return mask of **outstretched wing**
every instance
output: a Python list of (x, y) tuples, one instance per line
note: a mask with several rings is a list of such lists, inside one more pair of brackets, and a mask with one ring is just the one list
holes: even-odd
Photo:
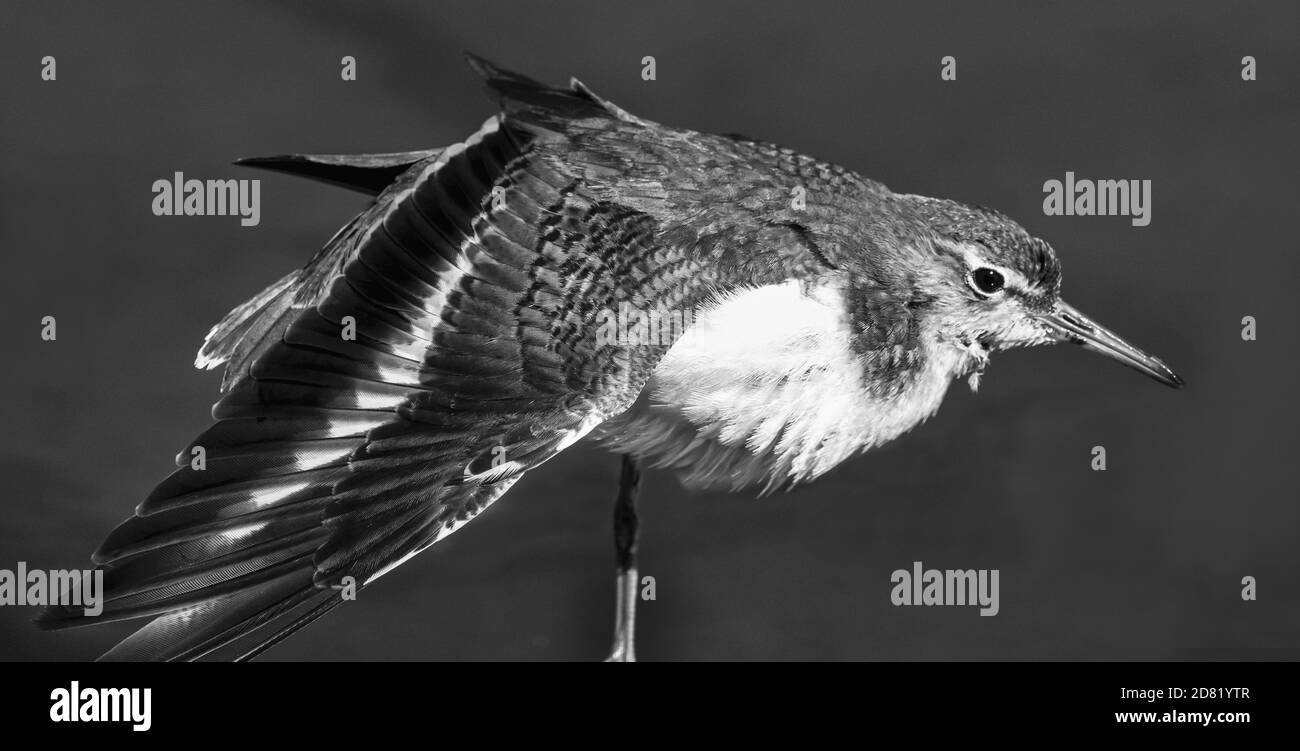
[[(719, 272), (715, 243), (688, 223), (673, 224), (635, 203), (664, 201), (665, 190), (647, 178), (628, 191), (637, 200), (619, 201), (611, 189), (621, 157), (592, 144), (638, 139), (634, 131), (650, 127), (581, 89), (558, 91), (476, 61), (504, 108), (466, 142), (421, 156), (308, 264), (235, 310), (210, 333), (197, 364), (227, 367), (214, 424), (177, 457), (178, 468), (109, 536), (95, 556), (107, 588), (102, 620), (156, 617), (105, 656), (123, 659), (185, 659), (253, 655), (338, 605), (344, 584), (365, 585), (455, 529), (502, 495), (524, 472), (546, 461), (634, 400), (666, 346), (622, 347), (597, 336), (601, 311), (693, 303), (752, 272)], [(41, 624), (56, 628), (88, 622), (77, 610), (47, 610)], [(370, 176), (330, 169), (324, 178), (367, 186)], [(768, 227), (742, 236), (741, 241), (761, 242)], [(400, 159), (382, 159), (370, 165), (389, 170)]]

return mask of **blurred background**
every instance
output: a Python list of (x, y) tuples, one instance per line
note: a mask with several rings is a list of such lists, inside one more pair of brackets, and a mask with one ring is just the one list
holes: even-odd
[[(771, 140), (852, 168), (901, 191), (948, 197), (1000, 209), (1055, 245), (1064, 262), (1066, 299), (1167, 361), (1190, 385), (1178, 393), (1074, 347), (998, 355), (977, 396), (957, 382), (937, 417), (900, 440), (843, 466), (815, 484), (775, 498), (687, 493), (666, 473), (648, 472), (642, 498), (642, 573), (657, 578), (657, 600), (640, 605), (638, 655), (643, 659), (1271, 659), (1300, 657), (1300, 514), (1297, 510), (1297, 127), (1300, 123), (1296, 3), (967, 3), (695, 2), (659, 3), (30, 3), (7, 6), (0, 32), (0, 244), (0, 314), (9, 332), (2, 363), (0, 567), (88, 568), (90, 552), (171, 468), (171, 457), (206, 425), (220, 377), (190, 367), (205, 332), (228, 310), (305, 260), (366, 203), (358, 193), (230, 166), (235, 157), (296, 152), (396, 151), (457, 143), (494, 111), (460, 54), (466, 49), (547, 82), (575, 76), (630, 112), (667, 124)], [(611, 517), (618, 459), (580, 445), (528, 476), (481, 518), (279, 647), (263, 659), (599, 659), (609, 647), (614, 605)], [(981, 618), (975, 608), (892, 607), (890, 573), (919, 559), (928, 567), (1001, 569), (1001, 613)], [(261, 225), (245, 229), (235, 217), (154, 218), (150, 184), (177, 171), (196, 178), (261, 177)], [(1137, 229), (1124, 217), (1044, 217), (1042, 184), (1069, 171), (1082, 178), (1153, 180), (1152, 224)], [(91, 659), (142, 622), (47, 634), (31, 627), (37, 608), (0, 607), (0, 659)], [(57, 316), (58, 341), (40, 341), (40, 319)], [(57, 82), (40, 81), (42, 56), (57, 57)], [(1258, 318), (1258, 342), (1241, 341), (1241, 318)], [(341, 56), (357, 58), (357, 81), (340, 81)], [(1241, 601), (1241, 577), (1257, 577), (1258, 601)], [(957, 58), (957, 81), (940, 81), (940, 58)], [(1244, 55), (1258, 59), (1258, 81), (1240, 79)], [(1095, 445), (1107, 448), (1108, 471), (1090, 470)], [(641, 80), (641, 59), (656, 57), (657, 81)]]

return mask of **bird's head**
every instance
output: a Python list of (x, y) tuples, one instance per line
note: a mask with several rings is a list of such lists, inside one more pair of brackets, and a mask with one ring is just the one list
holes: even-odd
[[(856, 298), (862, 308), (856, 316), (867, 348), (879, 351), (882, 340), (919, 342), (927, 338), (962, 351), (954, 376), (973, 369), (977, 376), (991, 352), (1014, 347), (1069, 342), (1114, 359), (1171, 387), (1182, 387), (1183, 381), (1165, 364), (1079, 312), (1060, 298), (1061, 266), (1051, 245), (997, 212), (952, 201), (915, 196), (895, 196), (897, 204), (871, 232), (876, 245), (862, 276), (866, 281)], [(912, 330), (900, 330), (901, 321)]]

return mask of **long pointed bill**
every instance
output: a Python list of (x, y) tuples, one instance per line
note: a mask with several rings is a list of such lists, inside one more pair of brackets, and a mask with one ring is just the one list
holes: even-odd
[(1061, 300), (1052, 312), (1044, 315), (1040, 318), (1061, 340), (1078, 344), (1087, 349), (1114, 359), (1166, 385), (1176, 388), (1182, 388), (1185, 382), (1159, 359), (1137, 348), (1106, 328), (1098, 324)]

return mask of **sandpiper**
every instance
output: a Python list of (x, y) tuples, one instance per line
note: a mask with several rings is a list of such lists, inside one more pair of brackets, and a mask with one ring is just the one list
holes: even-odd
[[(934, 414), (954, 378), (978, 379), (992, 351), (1066, 341), (1106, 354), (1172, 387), (1183, 383), (1169, 368), (1067, 305), (1060, 297), (1061, 270), (1052, 248), (1000, 213), (948, 200), (896, 193), (849, 170), (758, 140), (667, 127), (630, 114), (574, 80), (567, 89), (550, 87), (470, 57), (501, 109), (465, 142), (446, 148), (388, 154), (277, 157), (243, 162), (325, 180), (372, 194), (375, 200), (307, 262), (229, 313), (207, 336), (195, 365), (225, 369), (213, 424), (177, 456), (177, 468), (93, 554), (107, 588), (102, 617), (90, 621), (79, 609), (50, 608), (39, 623), (55, 627), (149, 616), (154, 619), (104, 656), (117, 659), (247, 658), (270, 647), (474, 517), (528, 472), (590, 433), (625, 458), (616, 514), (619, 594), (613, 660), (631, 660), (636, 593), (636, 492), (640, 463), (674, 470), (688, 486), (772, 492), (815, 479), (848, 458), (899, 436)], [(691, 310), (690, 325), (675, 341), (611, 341), (597, 334), (608, 310)]]

